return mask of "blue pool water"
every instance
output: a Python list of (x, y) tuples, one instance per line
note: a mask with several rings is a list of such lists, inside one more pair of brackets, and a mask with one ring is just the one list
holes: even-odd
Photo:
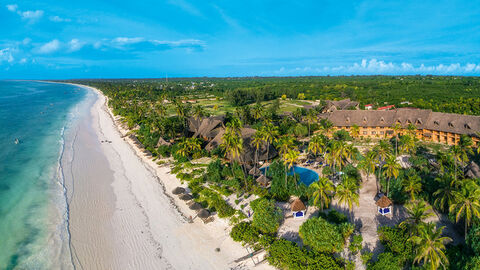
[[(289, 170), (288, 175), (298, 174), (300, 178), (300, 181), (304, 183), (307, 187), (312, 183), (318, 180), (319, 176), (315, 171), (302, 167), (294, 166)], [(265, 168), (261, 168), (262, 173), (265, 173)]]

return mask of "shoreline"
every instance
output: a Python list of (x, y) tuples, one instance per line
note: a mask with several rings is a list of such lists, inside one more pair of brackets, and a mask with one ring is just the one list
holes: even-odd
[[(105, 210), (108, 215), (101, 217), (95, 223), (100, 222), (105, 228), (97, 233), (100, 237), (106, 232), (104, 241), (93, 239), (94, 243), (85, 245), (75, 237), (82, 234), (91, 234), (88, 224), (77, 224), (77, 231), (72, 231), (72, 244), (78, 258), (76, 267), (80, 265), (79, 269), (97, 268), (134, 269), (249, 269), (274, 269), (265, 262), (255, 267), (249, 260), (234, 264), (235, 259), (245, 256), (247, 252), (241, 244), (233, 241), (229, 235), (230, 225), (225, 221), (215, 216), (215, 221), (205, 225), (200, 219), (195, 219), (193, 223), (188, 223), (188, 216), (195, 216), (195, 211), (189, 209), (185, 202), (178, 199), (171, 191), (175, 186), (181, 186), (180, 181), (171, 173), (169, 167), (160, 167), (126, 136), (129, 131), (122, 127), (118, 117), (114, 116), (107, 104), (108, 97), (104, 96), (99, 90), (88, 86), (73, 84), (95, 93), (96, 100), (89, 110), (90, 115), (89, 120), (97, 140), (99, 154), (104, 155), (110, 172), (103, 172), (102, 175), (112, 174), (112, 182), (96, 182), (94, 187), (90, 186), (80, 193), (98, 194), (101, 200), (106, 200), (105, 205), (90, 205), (90, 210), (101, 211)], [(89, 206), (84, 201), (80, 207), (70, 213), (73, 219), (86, 215), (81, 211)], [(109, 246), (109, 241), (112, 245), (110, 254), (103, 254), (107, 250), (100, 246)], [(76, 193), (82, 184), (76, 177), (75, 181)], [(97, 185), (105, 188), (101, 193), (95, 191)], [(111, 143), (99, 143), (104, 140), (111, 141)], [(113, 211), (109, 211), (109, 206), (113, 205)], [(97, 249), (100, 253), (90, 252)], [(90, 223), (87, 219), (82, 223)], [(78, 174), (85, 174), (85, 170)], [(114, 199), (108, 198), (112, 194)]]

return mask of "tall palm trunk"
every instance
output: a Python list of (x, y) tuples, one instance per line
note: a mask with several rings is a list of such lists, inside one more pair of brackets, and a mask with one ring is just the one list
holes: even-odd
[[(266, 161), (268, 165), (269, 160), (269, 147), (270, 145), (268, 140), (267, 143), (267, 152)], [(268, 170), (268, 166), (265, 168), (265, 177), (267, 174)]]

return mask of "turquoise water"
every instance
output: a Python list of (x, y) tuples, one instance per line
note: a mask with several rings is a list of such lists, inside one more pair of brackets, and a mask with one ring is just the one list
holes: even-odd
[[(49, 83), (16, 81), (0, 81), (0, 229), (0, 269), (52, 269), (69, 260), (70, 253), (68, 247), (69, 236), (67, 223), (68, 217), (65, 198), (63, 194), (62, 178), (59, 169), (59, 158), (62, 153), (64, 131), (74, 118), (73, 109), (86, 97), (86, 90), (75, 86)], [(14, 143), (17, 138), (19, 143)]]
[[(294, 166), (289, 170), (288, 175), (292, 175), (296, 174), (300, 176), (300, 181), (304, 183), (307, 187), (312, 183), (318, 180), (319, 176), (316, 172), (307, 168), (295, 166)], [(263, 173), (265, 172), (265, 168), (260, 168)]]

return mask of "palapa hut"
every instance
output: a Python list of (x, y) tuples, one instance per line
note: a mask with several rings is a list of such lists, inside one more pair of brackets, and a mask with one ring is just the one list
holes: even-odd
[(172, 190), (172, 193), (176, 195), (183, 194), (185, 192), (185, 188), (181, 187), (176, 187), (176, 188)]
[(384, 195), (376, 202), (378, 213), (382, 214), (380, 215), (385, 215), (390, 214), (392, 213), (392, 209), (393, 203), (388, 197)]
[(189, 126), (190, 131), (194, 133), (192, 137), (199, 137), (204, 139), (208, 141), (213, 139), (220, 131), (224, 130), (223, 120), (224, 122), (224, 116), (211, 116), (213, 117), (208, 117), (200, 119), (191, 118)]
[(291, 209), (293, 216), (294, 219), (300, 218), (304, 218), (305, 217), (306, 207), (302, 201), (298, 198), (291, 203)]
[(260, 186), (264, 187), (268, 187), (270, 183), (270, 180), (265, 175), (261, 174), (256, 180), (257, 183), (261, 185)]
[(181, 194), (179, 197), (181, 200), (186, 201), (192, 200), (194, 198), (189, 194)]
[(257, 176), (258, 176), (262, 174), (261, 170), (257, 167), (253, 167), (248, 173), (250, 174), (248, 175)]
[(478, 164), (472, 161), (466, 168), (465, 177), (473, 179), (480, 178), (480, 168)]
[(202, 205), (197, 202), (191, 202), (193, 203), (189, 204), (189, 208), (193, 210), (197, 210), (202, 209)]

